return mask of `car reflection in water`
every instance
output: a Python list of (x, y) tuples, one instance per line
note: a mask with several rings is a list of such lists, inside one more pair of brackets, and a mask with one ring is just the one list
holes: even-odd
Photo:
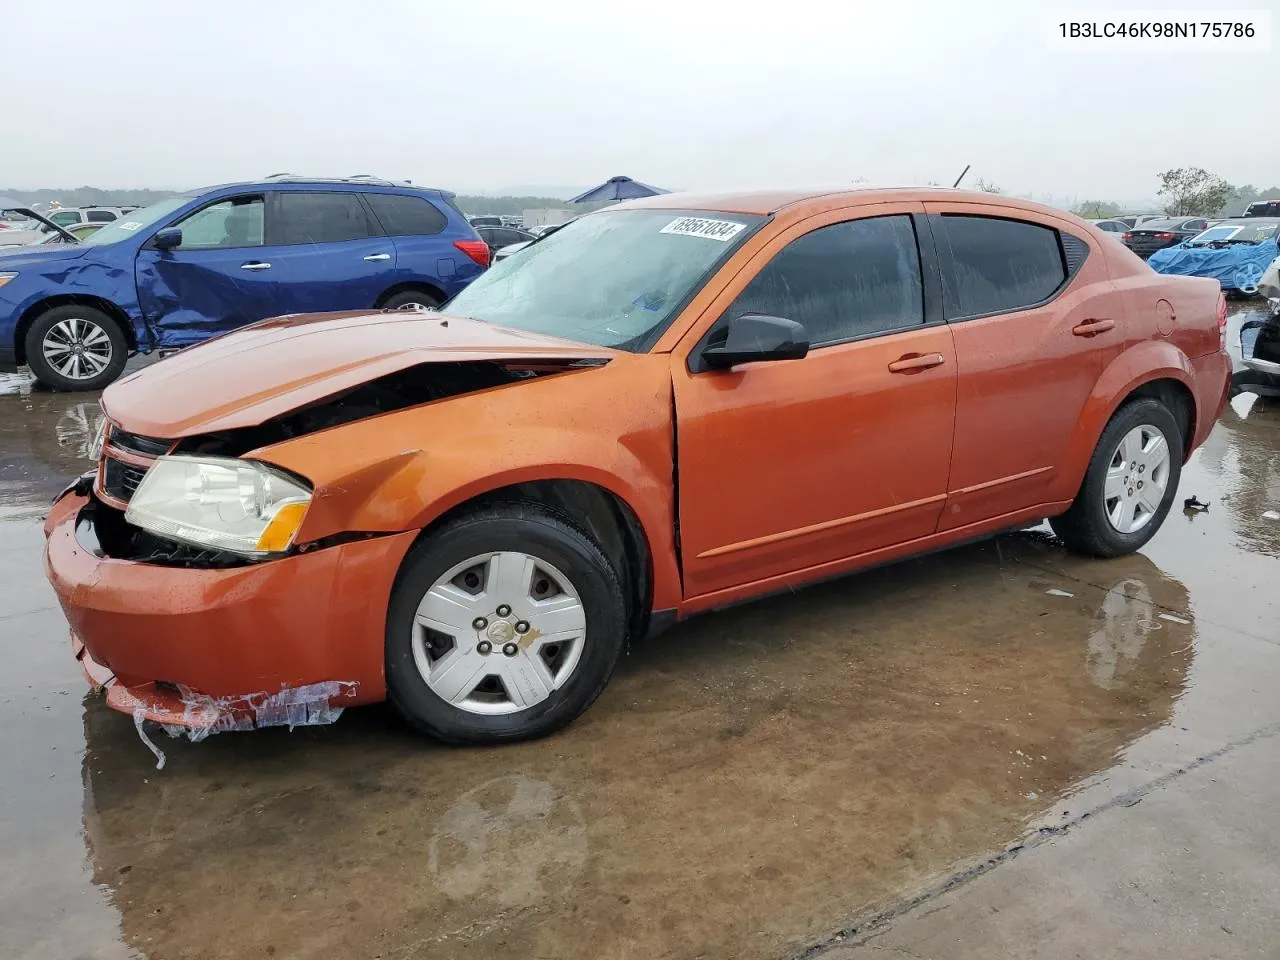
[(604, 943), (642, 955), (764, 956), (792, 952), (837, 919), (915, 887), (966, 858), (1004, 848), (1065, 791), (1110, 766), (1131, 742), (1168, 721), (1187, 680), (1196, 635), (1186, 590), (1141, 554), (1099, 564), (1071, 557), (1050, 537), (1021, 533), (690, 621), (632, 651), (605, 696), (582, 722), (549, 739), (492, 750), (449, 750), (408, 734), (383, 707), (350, 710), (335, 726), (220, 735), (198, 744), (159, 737), (169, 763), (159, 773), (128, 720), (92, 698), (85, 704), (84, 822), (95, 882), (111, 890), (127, 943), (150, 957), (180, 956), (198, 944), (204, 956), (516, 956), (599, 957)]

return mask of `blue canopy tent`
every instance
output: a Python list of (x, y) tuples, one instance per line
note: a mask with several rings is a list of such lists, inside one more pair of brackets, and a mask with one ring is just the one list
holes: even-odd
[(626, 176), (615, 176), (603, 183), (572, 198), (569, 202), (576, 203), (620, 201), (646, 197), (669, 193), (670, 191), (643, 183)]

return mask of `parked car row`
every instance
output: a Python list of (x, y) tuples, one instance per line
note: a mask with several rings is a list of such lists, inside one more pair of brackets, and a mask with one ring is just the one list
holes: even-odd
[(490, 250), (454, 206), (451, 193), (366, 177), (327, 181), (286, 176), (219, 186), (168, 199), (105, 224), (78, 243), (0, 250), (0, 370), (26, 363), (40, 382), (59, 389), (98, 389), (118, 377), (130, 353), (180, 348), (270, 316), (321, 310), (437, 306), (461, 290), (490, 263)]

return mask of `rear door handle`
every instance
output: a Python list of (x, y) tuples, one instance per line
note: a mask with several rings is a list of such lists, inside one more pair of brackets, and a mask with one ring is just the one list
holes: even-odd
[(1097, 319), (1093, 320), (1087, 320), (1077, 326), (1073, 327), (1072, 332), (1074, 336), (1089, 337), (1111, 330), (1116, 325), (1112, 319)]
[(939, 353), (931, 354), (908, 354), (888, 364), (888, 371), (895, 373), (905, 373), (922, 370), (945, 364), (945, 357)]
[(383, 261), (391, 259), (391, 255), (387, 253), (379, 253), (363, 257), (364, 261)]
[(263, 270), (271, 268), (271, 264), (268, 262), (254, 261), (242, 264), (240, 269), (247, 270)]

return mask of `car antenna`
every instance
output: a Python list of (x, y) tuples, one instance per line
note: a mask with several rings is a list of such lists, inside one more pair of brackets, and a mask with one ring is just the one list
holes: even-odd
[(959, 186), (960, 183), (969, 170), (971, 165), (967, 164), (964, 169), (956, 180), (953, 185), (953, 189)]

